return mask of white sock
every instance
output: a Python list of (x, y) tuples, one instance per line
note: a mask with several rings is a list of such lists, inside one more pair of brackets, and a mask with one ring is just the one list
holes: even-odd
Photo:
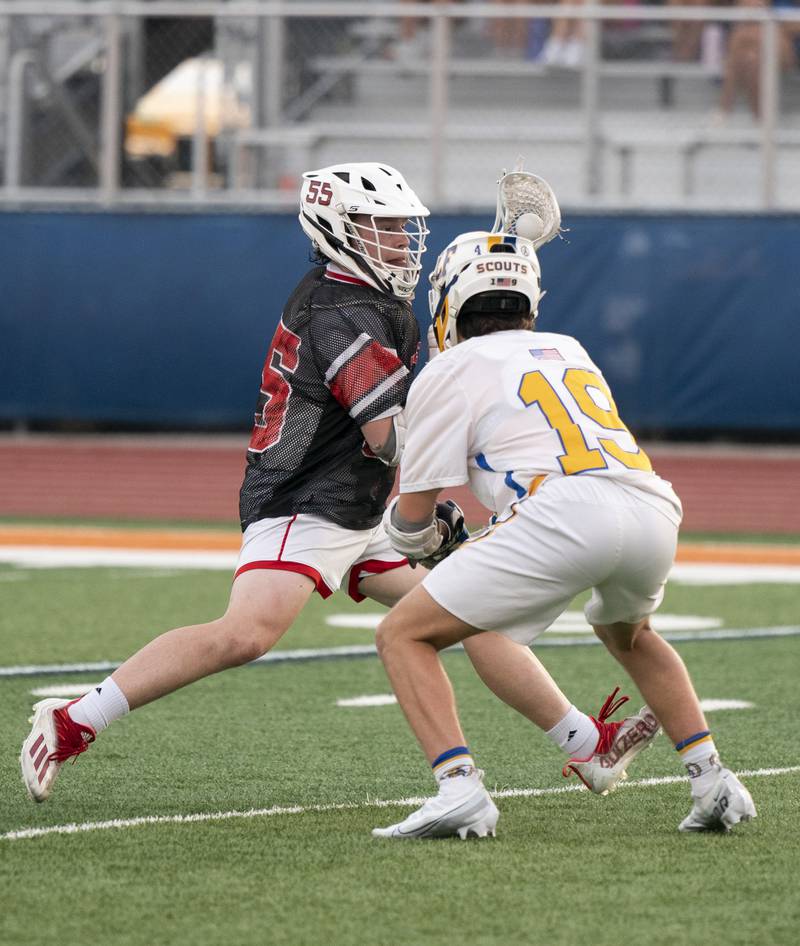
[(126, 698), (110, 676), (69, 708), (68, 712), (70, 717), (77, 723), (90, 726), (97, 733), (103, 731), (109, 724), (125, 715), (129, 712), (129, 706)]
[(721, 768), (720, 762), (714, 742), (710, 732), (706, 731), (697, 734), (677, 744), (676, 748), (680, 755), (689, 775), (692, 796), (696, 798), (702, 797), (712, 788)]
[(572, 705), (566, 714), (546, 735), (572, 758), (583, 759), (591, 756), (599, 741), (599, 734), (597, 726), (589, 716), (579, 710)]
[(439, 784), (444, 780), (459, 775), (471, 774), (475, 770), (474, 761), (467, 746), (456, 746), (442, 753), (433, 761), (432, 766), (436, 780)]

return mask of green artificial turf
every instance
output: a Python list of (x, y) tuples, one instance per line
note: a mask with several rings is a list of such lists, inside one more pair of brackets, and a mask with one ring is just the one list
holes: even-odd
[[(377, 807), (374, 803), (423, 796), (433, 789), (429, 770), (396, 705), (358, 709), (337, 706), (337, 699), (390, 691), (377, 657), (246, 666), (204, 680), (121, 719), (60, 776), (51, 800), (38, 807), (26, 798), (16, 762), (35, 686), (96, 681), (96, 674), (0, 677), (0, 832), (127, 819), (288, 808), (301, 810), (221, 820), (151, 824), (0, 841), (0, 941), (6, 946), (36, 946), (48, 942), (130, 945), (440, 946), (454, 940), (496, 946), (617, 946), (621, 944), (794, 944), (799, 920), (796, 886), (800, 772), (748, 777), (760, 817), (726, 836), (682, 835), (675, 828), (690, 806), (685, 782), (624, 787), (605, 799), (580, 791), (563, 792), (562, 754), (533, 726), (503, 705), (480, 683), (463, 652), (443, 657), (453, 681), (468, 742), (491, 790), (545, 789), (538, 797), (499, 797), (498, 837), (481, 841), (397, 842), (372, 839), (370, 828), (402, 818), (410, 806)], [(1, 580), (15, 569), (0, 569), (2, 665), (120, 659), (169, 626), (215, 617), (225, 606), (230, 579), (225, 573), (96, 569), (20, 570), (18, 579)], [(800, 766), (798, 742), (800, 637), (679, 643), (701, 698), (750, 700), (753, 710), (710, 712), (709, 721), (725, 763), (738, 771)], [(662, 610), (720, 617), (727, 628), (797, 624), (797, 585), (698, 587), (672, 583)], [(539, 648), (539, 655), (572, 701), (592, 714), (625, 675), (601, 647)], [(326, 614), (381, 610), (338, 597), (324, 603), (315, 597), (283, 642), (284, 647), (323, 647), (372, 641), (372, 631), (325, 626)], [(663, 735), (630, 768), (631, 781), (682, 775), (682, 766)]]

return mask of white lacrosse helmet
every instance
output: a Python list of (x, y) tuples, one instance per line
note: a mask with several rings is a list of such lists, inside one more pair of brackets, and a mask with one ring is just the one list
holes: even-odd
[[(483, 292), (497, 294), (490, 302), (493, 311), (502, 311), (505, 301), (516, 303), (514, 296), (524, 295), (530, 306), (530, 313), (535, 320), (542, 294), (540, 265), (534, 249), (533, 241), (511, 234), (476, 231), (463, 234), (452, 241), (440, 255), (430, 278), (429, 305), (433, 323), (434, 336), (440, 352), (458, 343), (456, 326), (459, 313), (468, 300)], [(512, 311), (517, 312), (519, 308), (514, 303)]]
[[(418, 282), (428, 229), (423, 221), (429, 212), (399, 172), (387, 165), (375, 163), (352, 163), (332, 166), (303, 174), (299, 220), (304, 231), (321, 254), (377, 289), (401, 299), (412, 299)], [(403, 231), (409, 238), (402, 265), (390, 257), (385, 261), (388, 252), (381, 242), (397, 234), (397, 229), (378, 229), (375, 218), (398, 218), (403, 220)], [(355, 224), (353, 216), (364, 215), (369, 219)]]

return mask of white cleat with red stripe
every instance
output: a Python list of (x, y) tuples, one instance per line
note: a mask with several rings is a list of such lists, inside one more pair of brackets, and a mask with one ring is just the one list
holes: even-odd
[(78, 700), (46, 699), (34, 705), (34, 714), (29, 720), (32, 724), (31, 732), (23, 744), (20, 759), (22, 777), (30, 797), (37, 802), (44, 802), (51, 793), (54, 782), (63, 763), (69, 758), (76, 757), (87, 749), (89, 744), (95, 740), (96, 734), (90, 726), (76, 724), (68, 714), (67, 707)]
[(565, 778), (574, 774), (593, 792), (600, 795), (606, 795), (615, 790), (618, 784), (628, 777), (626, 769), (639, 753), (648, 748), (660, 731), (660, 724), (648, 706), (644, 706), (635, 714), (625, 718), (622, 722), (607, 722), (608, 718), (630, 699), (626, 696), (615, 699), (620, 688), (616, 688), (603, 705), (597, 718), (591, 717), (597, 726), (599, 734), (598, 744), (591, 755), (583, 759), (573, 758), (568, 760), (562, 771)]

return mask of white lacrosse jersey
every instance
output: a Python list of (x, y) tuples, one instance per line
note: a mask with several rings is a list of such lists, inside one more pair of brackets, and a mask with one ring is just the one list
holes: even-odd
[(410, 388), (406, 409), (408, 434), (401, 466), (400, 492), (416, 492), (468, 483), (476, 498), (502, 519), (513, 502), (523, 499), (542, 482), (542, 477), (589, 476), (611, 477), (635, 491), (643, 501), (659, 508), (678, 525), (682, 516), (680, 502), (670, 486), (653, 472), (650, 461), (620, 418), (607, 383), (580, 343), (568, 335), (515, 330), (469, 339), (440, 354), (427, 364)]

